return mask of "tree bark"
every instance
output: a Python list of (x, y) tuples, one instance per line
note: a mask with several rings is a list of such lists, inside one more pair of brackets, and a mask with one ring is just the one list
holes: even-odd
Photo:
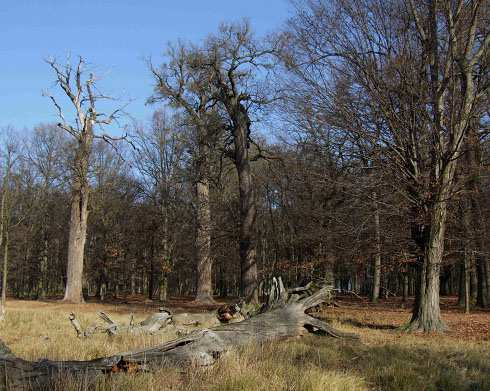
[(68, 249), (67, 272), (67, 280), (65, 294), (63, 301), (74, 303), (84, 303), (82, 288), (83, 288), (83, 275), (84, 253), (87, 229), (89, 191), (88, 176), (88, 169), (90, 152), (92, 144), (91, 128), (83, 134), (84, 139), (79, 141), (79, 148), (76, 153), (75, 162), (75, 169), (72, 187), (72, 198)]
[(161, 276), (159, 283), (159, 301), (164, 302), (167, 300), (168, 282), (168, 280), (165, 272), (163, 272), (162, 271)]
[[(196, 301), (203, 303), (214, 303), (213, 295), (212, 276), (212, 265), (213, 263), (211, 255), (211, 217), (209, 193), (209, 182), (207, 173), (203, 172), (196, 184), (197, 200), (197, 230), (196, 234), (197, 268), (197, 288)], [(201, 164), (207, 164), (207, 151), (204, 150)], [(207, 171), (202, 168), (201, 171)]]
[(239, 250), (241, 265), (241, 293), (249, 301), (254, 302), (258, 301), (257, 291), (258, 271), (257, 273), (256, 254), (253, 240), (253, 236), (256, 214), (256, 206), (252, 175), (248, 151), (249, 147), (248, 143), (249, 123), (248, 116), (244, 113), (240, 112), (237, 116), (236, 121), (237, 125), (234, 130), (235, 162), (238, 174), (239, 186), (240, 220), (239, 243)]
[(442, 331), (446, 330), (446, 326), (441, 318), (439, 301), (440, 279), (440, 271), (444, 249), (444, 243), (447, 213), (447, 191), (450, 188), (443, 185), (443, 189), (445, 189), (432, 207), (431, 223), (429, 236), (422, 263), (419, 278), (419, 284), (411, 321), (406, 328), (411, 331), (422, 331), (426, 332), (435, 331)]
[(403, 273), (403, 296), (402, 300), (404, 303), (407, 302), (409, 294), (409, 279), (408, 270)]
[(377, 200), (377, 196), (376, 192), (373, 192), (373, 196), (375, 207), (374, 217), (375, 239), (376, 251), (374, 261), (374, 267), (373, 284), (371, 300), (375, 303), (378, 301), (380, 292), (381, 276), (381, 242), (380, 219), (379, 210)]
[(464, 299), (465, 313), (468, 314), (470, 313), (470, 303), (471, 299), (470, 292), (470, 272), (471, 268), (470, 263), (470, 259), (466, 249), (464, 256)]
[(43, 299), (47, 297), (48, 281), (48, 257), (49, 245), (47, 237), (46, 229), (44, 228), (46, 224), (46, 218), (44, 221), (43, 228), (44, 232), (43, 233), (43, 249), (41, 258), (40, 263), (40, 270), (39, 283), (38, 296)]

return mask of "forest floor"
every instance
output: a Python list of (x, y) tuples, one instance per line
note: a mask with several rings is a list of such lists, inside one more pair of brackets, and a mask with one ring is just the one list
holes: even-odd
[[(262, 346), (251, 346), (228, 355), (216, 365), (208, 369), (187, 368), (163, 369), (155, 373), (125, 375), (119, 374), (101, 378), (88, 386), (88, 379), (73, 381), (69, 379), (60, 380), (56, 387), (60, 390), (254, 390), (444, 390), (490, 390), (490, 311), (476, 310), (466, 316), (456, 304), (455, 298), (442, 298), (443, 317), (450, 329), (446, 334), (408, 334), (398, 330), (410, 317), (409, 305), (405, 309), (398, 298), (390, 298), (375, 305), (362, 298), (339, 297), (338, 306), (319, 309), (313, 316), (324, 318), (341, 330), (359, 333), (361, 341), (351, 341), (315, 336), (276, 342)], [(67, 316), (73, 310), (84, 326), (96, 322), (96, 312), (102, 310), (118, 321), (128, 323), (129, 313), (135, 313), (135, 320), (139, 321), (158, 308), (159, 304), (136, 299), (115, 301), (107, 304), (93, 302), (83, 305), (72, 305), (51, 301), (29, 301), (9, 300), (7, 307), (7, 318), (0, 326), (0, 338), (20, 357), (30, 360), (46, 358), (59, 360), (88, 359), (123, 351), (155, 345), (176, 337), (172, 331), (156, 336), (118, 336), (111, 338), (101, 334), (85, 340), (77, 338)], [(166, 306), (177, 312), (201, 312), (212, 308), (196, 307), (188, 298), (174, 298)]]

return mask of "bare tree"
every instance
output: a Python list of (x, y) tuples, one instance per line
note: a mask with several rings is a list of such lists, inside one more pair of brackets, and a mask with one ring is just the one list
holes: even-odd
[(255, 300), (258, 276), (254, 238), (256, 214), (256, 200), (251, 167), (250, 146), (252, 141), (251, 134), (252, 118), (255, 111), (262, 109), (272, 100), (267, 94), (266, 83), (267, 71), (271, 69), (275, 47), (258, 42), (254, 37), (249, 24), (244, 22), (238, 24), (224, 25), (220, 27), (219, 35), (209, 37), (204, 47), (205, 59), (203, 65), (209, 76), (209, 80), (213, 87), (214, 98), (221, 106), (226, 116), (228, 135), (228, 143), (234, 146), (226, 151), (231, 158), (236, 168), (238, 176), (240, 212), (239, 250), (241, 262), (241, 294)]
[(11, 217), (11, 199), (10, 184), (12, 173), (12, 169), (14, 162), (14, 150), (15, 146), (11, 142), (7, 142), (5, 150), (5, 160), (3, 177), (2, 182), (2, 193), (0, 203), (0, 246), (1, 248), (3, 243), (3, 251), (2, 286), (2, 290), (0, 304), (0, 320), (5, 319), (6, 305), (7, 286), (8, 270), (8, 256), (9, 236), (9, 232)]
[(369, 125), (357, 130), (365, 139), (378, 140), (387, 157), (404, 182), (404, 194), (412, 204), (413, 238), (420, 246), (419, 265), (419, 284), (412, 319), (406, 329), (427, 331), (442, 330), (446, 327), (440, 318), (439, 297), (439, 277), (444, 248), (444, 242), (449, 201), (455, 194), (455, 172), (471, 118), (481, 116), (478, 103), (484, 96), (487, 85), (476, 88), (475, 83), (482, 71), (481, 65), (488, 53), (490, 37), (483, 15), (487, 11), (483, 1), (465, 1), (447, 2), (435, 0), (427, 2), (410, 2), (410, 6), (402, 2), (342, 0), (331, 2), (311, 0), (299, 5), (297, 17), (292, 23), (294, 36), (298, 43), (295, 48), (296, 62), (292, 65), (315, 90), (325, 92), (324, 87), (331, 85), (329, 75), (346, 74), (353, 79), (351, 89), (353, 96), (364, 95), (369, 96), (367, 108), (379, 118), (382, 125), (381, 133)]
[(207, 73), (203, 71), (202, 65), (204, 60), (202, 54), (197, 50), (180, 45), (168, 49), (168, 63), (163, 65), (158, 69), (151, 66), (151, 70), (155, 80), (155, 94), (148, 100), (153, 103), (162, 100), (166, 100), (173, 106), (184, 111), (188, 126), (195, 131), (196, 149), (191, 151), (195, 168), (196, 217), (197, 223), (196, 232), (197, 284), (196, 301), (204, 303), (214, 303), (213, 295), (212, 272), (213, 261), (211, 253), (211, 236), (210, 177), (210, 152), (221, 129), (221, 123), (214, 107), (215, 103), (212, 93), (212, 86)]
[(168, 276), (174, 264), (173, 256), (176, 243), (175, 237), (181, 228), (175, 223), (178, 212), (176, 206), (179, 202), (180, 190), (184, 185), (181, 180), (185, 149), (185, 134), (178, 128), (179, 122), (173, 117), (168, 115), (163, 111), (155, 111), (150, 129), (142, 127), (137, 129), (134, 141), (136, 148), (133, 152), (136, 169), (144, 192), (151, 201), (155, 209), (151, 224), (153, 228), (150, 261), (150, 284), (149, 295), (151, 299), (154, 293), (153, 280), (155, 270), (159, 270), (159, 299), (164, 302), (167, 298)]
[(63, 147), (66, 147), (66, 139), (63, 131), (53, 124), (50, 125), (42, 124), (34, 128), (34, 133), (27, 143), (27, 148), (26, 159), (29, 164), (35, 171), (36, 177), (36, 181), (39, 185), (39, 195), (36, 200), (37, 217), (40, 221), (41, 226), (42, 248), (39, 263), (39, 272), (38, 297), (42, 298), (46, 297), (50, 280), (48, 272), (49, 268), (49, 250), (51, 239), (49, 235), (50, 227), (49, 215), (52, 205), (50, 205), (50, 197), (53, 190), (60, 187), (63, 182), (62, 174), (63, 170), (62, 157)]
[(84, 301), (82, 292), (84, 251), (87, 231), (88, 203), (90, 190), (89, 179), (89, 164), (94, 138), (102, 138), (109, 141), (109, 136), (96, 134), (96, 127), (111, 124), (121, 112), (120, 108), (107, 115), (97, 111), (97, 103), (102, 100), (111, 99), (97, 91), (96, 84), (96, 76), (91, 72), (86, 78), (84, 69), (85, 63), (84, 58), (80, 57), (74, 66), (69, 61), (66, 65), (62, 65), (53, 60), (46, 60), (56, 76), (56, 84), (62, 89), (74, 111), (74, 121), (67, 120), (61, 106), (53, 95), (48, 95), (57, 111), (60, 121), (57, 125), (73, 137), (74, 153), (72, 168), (71, 195), (71, 212), (68, 250), (66, 287), (64, 301), (76, 303), (80, 303)]

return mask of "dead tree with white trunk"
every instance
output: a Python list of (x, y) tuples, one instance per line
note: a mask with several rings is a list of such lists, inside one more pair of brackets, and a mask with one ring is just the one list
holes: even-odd
[(87, 231), (88, 209), (88, 203), (90, 190), (89, 179), (89, 166), (93, 143), (96, 137), (110, 142), (115, 139), (105, 134), (96, 134), (96, 128), (108, 125), (115, 121), (122, 112), (121, 107), (108, 114), (97, 111), (97, 104), (102, 100), (110, 100), (113, 99), (100, 93), (96, 86), (97, 79), (94, 73), (89, 73), (87, 78), (85, 68), (86, 63), (80, 56), (74, 66), (69, 60), (64, 66), (53, 59), (47, 60), (48, 64), (55, 73), (56, 83), (66, 96), (74, 114), (74, 118), (70, 120), (67, 116), (63, 107), (54, 95), (45, 93), (51, 100), (56, 110), (60, 121), (57, 125), (73, 138), (73, 158), (71, 168), (71, 210), (68, 247), (66, 288), (63, 301), (77, 303), (84, 302), (82, 291), (83, 277), (84, 251)]

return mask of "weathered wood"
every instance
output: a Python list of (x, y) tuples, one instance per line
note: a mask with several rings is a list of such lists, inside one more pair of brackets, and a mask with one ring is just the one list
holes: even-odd
[(120, 371), (144, 371), (163, 366), (176, 365), (195, 365), (206, 366), (212, 364), (225, 353), (238, 347), (250, 344), (256, 344), (282, 338), (301, 336), (310, 332), (327, 335), (338, 338), (357, 338), (356, 335), (337, 331), (324, 322), (307, 314), (306, 311), (324, 302), (331, 300), (331, 290), (326, 287), (307, 297), (300, 300), (297, 295), (292, 295), (282, 307), (276, 307), (269, 311), (236, 323), (225, 324), (214, 328), (198, 330), (186, 336), (153, 348), (121, 353), (113, 356), (87, 361), (48, 361), (30, 362), (14, 357), (5, 345), (0, 345), (0, 376), (2, 380), (0, 387), (19, 388), (28, 384), (35, 386), (46, 384), (55, 376), (61, 374), (82, 375), (93, 379), (95, 375)]
[(134, 318), (133, 314), (130, 315), (130, 319), (128, 325), (118, 323), (111, 319), (110, 316), (103, 312), (98, 312), (99, 317), (106, 325), (101, 326), (97, 325), (90, 326), (83, 330), (74, 313), (70, 314), (69, 319), (79, 338), (84, 338), (89, 337), (97, 333), (106, 333), (110, 336), (125, 333), (138, 334), (153, 334), (165, 328), (173, 320), (170, 311), (160, 308), (160, 312), (152, 314), (137, 325), (134, 324)]
[(70, 313), (69, 318), (70, 322), (74, 328), (76, 332), (78, 337), (81, 338), (86, 336), (79, 322), (74, 313)]

